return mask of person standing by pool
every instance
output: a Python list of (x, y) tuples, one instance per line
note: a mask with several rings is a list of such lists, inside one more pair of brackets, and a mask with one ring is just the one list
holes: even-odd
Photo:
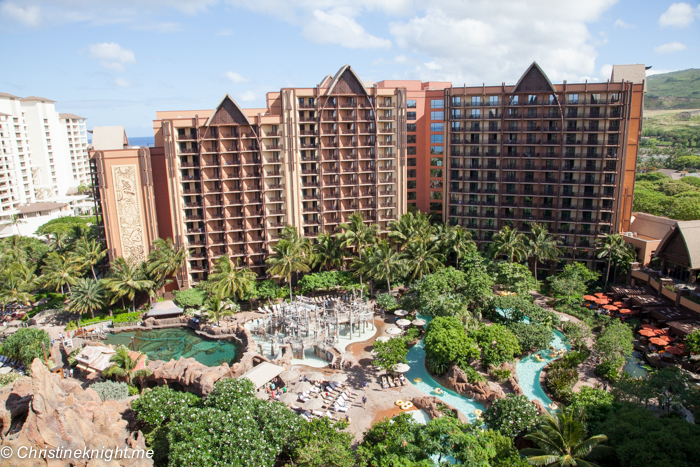
[(368, 397), (364, 396), (362, 398), (362, 407), (364, 408), (366, 404), (367, 400), (367, 398)]

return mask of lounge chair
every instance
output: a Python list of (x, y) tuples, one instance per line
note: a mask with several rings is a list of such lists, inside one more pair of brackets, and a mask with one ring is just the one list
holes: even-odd
[(350, 409), (348, 407), (344, 407), (336, 404), (334, 407), (334, 410), (337, 412), (346, 412)]

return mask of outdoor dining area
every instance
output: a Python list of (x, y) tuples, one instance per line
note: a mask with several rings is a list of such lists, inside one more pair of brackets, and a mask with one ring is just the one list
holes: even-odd
[(347, 412), (359, 396), (347, 383), (347, 375), (342, 373), (336, 373), (326, 378), (321, 372), (314, 372), (299, 376), (299, 383), (292, 384), (286, 392), (274, 398), (284, 403), (291, 409), (295, 411), (303, 418), (309, 421), (314, 418), (326, 417), (337, 421), (342, 414)]
[(597, 293), (596, 294), (583, 296), (583, 298), (588, 304), (589, 308), (597, 309), (600, 313), (612, 316), (617, 316), (623, 320), (629, 317), (638, 315), (641, 311), (637, 308), (632, 308), (629, 297), (625, 297), (618, 299), (611, 294)]

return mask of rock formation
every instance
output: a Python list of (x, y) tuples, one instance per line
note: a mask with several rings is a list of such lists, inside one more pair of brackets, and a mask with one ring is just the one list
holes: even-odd
[(520, 387), (516, 369), (515, 364), (508, 363), (504, 363), (502, 366), (503, 369), (509, 370), (511, 375), (506, 382), (507, 385), (510, 386), (512, 393), (516, 395), (525, 395), (521, 387)]
[[(0, 447), (11, 447), (16, 455), (2, 461), (2, 465), (7, 467), (42, 466), (50, 465), (43, 459), (22, 459), (17, 456), (19, 447), (33, 448), (37, 450), (58, 448), (74, 450), (131, 449), (146, 450), (142, 432), (130, 433), (127, 429), (127, 422), (122, 416), (128, 408), (128, 401), (101, 401), (95, 390), (82, 388), (78, 382), (64, 379), (50, 373), (38, 358), (32, 364), (32, 378), (22, 378), (0, 392), (0, 411), (2, 439)], [(154, 465), (151, 459), (113, 459), (110, 463), (100, 459), (75, 458), (69, 459), (53, 459), (49, 461), (52, 467), (84, 466), (130, 466), (142, 467)]]
[(488, 408), (495, 400), (506, 397), (501, 388), (492, 388), (487, 382), (481, 382), (469, 383), (466, 373), (455, 364), (447, 371), (447, 379), (450, 385), (457, 392), (477, 401)]
[(146, 378), (144, 381), (146, 385), (179, 385), (179, 389), (201, 396), (206, 395), (213, 390), (215, 382), (223, 378), (229, 378), (234, 377), (234, 369), (225, 363), (219, 366), (213, 367), (206, 366), (198, 362), (193, 358), (186, 358), (180, 357), (179, 361), (172, 359), (167, 362), (156, 360), (148, 362), (147, 369), (152, 370), (152, 375)]
[[(424, 411), (432, 419), (441, 417), (445, 410), (450, 410), (456, 415), (460, 422), (469, 423), (466, 414), (462, 414), (459, 410), (433, 396), (427, 396), (423, 397), (416, 397), (412, 399), (414, 406)], [(440, 404), (442, 408), (437, 405)]]

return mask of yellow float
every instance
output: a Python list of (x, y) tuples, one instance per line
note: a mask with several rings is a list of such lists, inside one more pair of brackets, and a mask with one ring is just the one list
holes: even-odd
[(442, 389), (440, 388), (436, 388), (435, 391), (436, 394), (441, 395), (444, 393)]
[(553, 402), (548, 405), (548, 407), (552, 410), (557, 410), (558, 406), (556, 403)]
[(411, 401), (406, 401), (400, 406), (402, 410), (407, 410), (413, 407), (413, 405)]
[(396, 400), (395, 403), (396, 406), (402, 406), (400, 405), (404, 404), (404, 401), (403, 400)]
[(418, 383), (422, 381), (422, 379), (418, 377), (414, 379), (414, 382)]
[(474, 409), (474, 414), (477, 419), (481, 418), (482, 412), (480, 409), (476, 409), (475, 411)]

